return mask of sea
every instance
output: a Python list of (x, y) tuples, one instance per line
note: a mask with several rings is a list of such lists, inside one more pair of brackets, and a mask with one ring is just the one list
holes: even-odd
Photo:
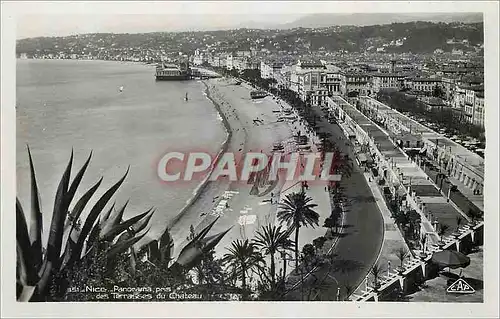
[(107, 207), (115, 204), (115, 209), (120, 207), (128, 201), (125, 217), (129, 217), (154, 208), (155, 212), (151, 224), (150, 237), (157, 237), (182, 209), (199, 188), (201, 181), (165, 183), (158, 176), (157, 172), (159, 159), (168, 151), (205, 151), (216, 155), (227, 136), (220, 117), (204, 92), (204, 85), (199, 81), (154, 81), (155, 66), (137, 63), (108, 61), (56, 60), (16, 60), (16, 153), (17, 195), (27, 215), (30, 209), (30, 175), (27, 145), (32, 153), (41, 201), (44, 226), (44, 238), (47, 237), (57, 188), (72, 151), (74, 156), (72, 179), (92, 151), (92, 159), (71, 207), (79, 197), (103, 176), (102, 185), (89, 204), (87, 212), (101, 195), (130, 169), (125, 181)]

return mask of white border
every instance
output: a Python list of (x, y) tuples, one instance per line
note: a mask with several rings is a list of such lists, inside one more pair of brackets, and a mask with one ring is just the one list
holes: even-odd
[[(89, 317), (104, 316), (125, 318), (130, 317), (237, 317), (241, 318), (256, 317), (380, 317), (428, 316), (433, 317), (498, 317), (498, 311), (498, 177), (498, 88), (499, 70), (498, 31), (498, 2), (454, 2), (450, 1), (436, 2), (323, 2), (319, 3), (305, 2), (268, 2), (264, 3), (246, 2), (198, 2), (152, 2), (148, 3), (128, 2), (2, 2), (1, 106), (1, 245), (1, 317)], [(485, 187), (485, 208), (486, 214), (484, 266), (484, 304), (416, 303), (360, 303), (299, 302), (259, 303), (251, 302), (229, 303), (119, 303), (115, 304), (109, 303), (51, 304), (47, 303), (25, 304), (15, 302), (15, 256), (15, 171), (16, 167), (15, 156), (15, 41), (16, 15), (27, 14), (77, 13), (82, 14), (124, 14), (195, 13), (199, 14), (214, 13), (278, 13), (354, 12), (484, 12), (485, 32), (485, 53), (486, 133), (487, 137)]]

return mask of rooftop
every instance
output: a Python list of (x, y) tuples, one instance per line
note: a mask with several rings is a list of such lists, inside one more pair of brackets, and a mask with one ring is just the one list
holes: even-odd
[(418, 78), (412, 78), (409, 80), (416, 82), (440, 82), (442, 81), (441, 78), (420, 78), (416, 77)]

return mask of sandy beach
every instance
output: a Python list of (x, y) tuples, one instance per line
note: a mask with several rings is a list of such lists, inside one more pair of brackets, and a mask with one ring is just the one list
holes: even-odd
[[(238, 182), (218, 181), (214, 182), (208, 181), (204, 186), (195, 202), (187, 208), (171, 227), (172, 233), (176, 233), (175, 243), (180, 243), (174, 248), (176, 254), (185, 243), (191, 225), (198, 231), (219, 216), (219, 220), (213, 227), (211, 233), (216, 233), (231, 228), (230, 232), (225, 236), (215, 250), (217, 256), (222, 256), (232, 241), (239, 239), (252, 239), (256, 231), (263, 225), (276, 223), (277, 203), (281, 197), (291, 192), (300, 190), (300, 185), (292, 181), (279, 181), (275, 188), (263, 196), (251, 195), (252, 184)], [(231, 132), (227, 145), (227, 152), (243, 153), (252, 151), (256, 152), (271, 153), (274, 143), (282, 143), (285, 147), (285, 152), (294, 151), (292, 144), (293, 134), (300, 130), (304, 135), (305, 129), (298, 121), (293, 124), (283, 121), (278, 121), (279, 113), (275, 112), (283, 107), (290, 108), (284, 102), (269, 96), (263, 99), (254, 100), (250, 99), (250, 92), (252, 88), (246, 84), (236, 85), (234, 80), (221, 78), (207, 81), (208, 93), (214, 102), (218, 104), (219, 111), (223, 113)], [(329, 198), (323, 186), (317, 185), (318, 190), (309, 188), (313, 195), (319, 193), (323, 200), (319, 200), (320, 225), (330, 212)], [(324, 235), (325, 229), (321, 227), (313, 229), (301, 229), (300, 246), (311, 242), (314, 238)], [(265, 193), (266, 186), (259, 188), (260, 194)], [(252, 120), (259, 118), (262, 122), (256, 123)], [(273, 193), (273, 205), (269, 202)]]

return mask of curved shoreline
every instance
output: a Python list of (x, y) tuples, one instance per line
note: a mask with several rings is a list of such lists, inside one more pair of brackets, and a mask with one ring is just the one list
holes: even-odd
[(181, 217), (183, 217), (188, 210), (196, 201), (202, 194), (206, 187), (209, 181), (209, 179), (216, 165), (223, 154), (227, 150), (232, 137), (232, 130), (228, 120), (226, 116), (222, 110), (219, 104), (214, 100), (210, 94), (209, 86), (207, 85), (206, 81), (201, 81), (205, 87), (204, 91), (207, 97), (212, 103), (220, 116), (221, 116), (224, 127), (227, 133), (227, 137), (222, 144), (220, 150), (217, 155), (214, 161), (209, 173), (206, 177), (196, 188), (193, 192), (193, 194), (188, 200), (182, 209), (167, 224), (167, 228), (171, 228), (174, 224), (178, 222)]

